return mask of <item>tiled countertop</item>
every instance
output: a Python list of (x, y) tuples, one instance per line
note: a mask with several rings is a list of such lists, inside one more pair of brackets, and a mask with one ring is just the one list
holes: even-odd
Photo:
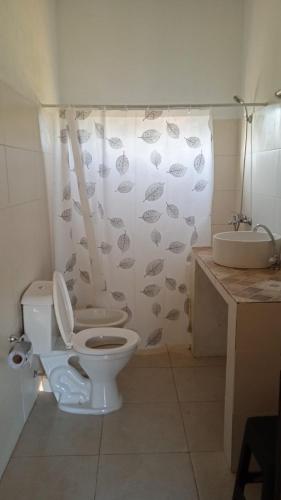
[(237, 269), (225, 267), (214, 263), (212, 256), (212, 248), (193, 248), (193, 252), (195, 256), (202, 264), (206, 266), (211, 275), (220, 283), (229, 295), (237, 302), (281, 302), (281, 270), (263, 269)]

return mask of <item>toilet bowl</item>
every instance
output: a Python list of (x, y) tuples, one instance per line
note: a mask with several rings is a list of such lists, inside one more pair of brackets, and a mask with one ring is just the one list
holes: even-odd
[[(97, 328), (89, 328), (73, 334), (74, 326), (74, 315), (64, 279), (61, 273), (55, 272), (53, 278), (53, 291), (51, 282), (36, 282), (31, 285), (22, 298), (25, 333), (32, 343), (34, 354), (39, 354), (42, 363), (51, 388), (57, 400), (60, 409), (71, 413), (84, 414), (105, 414), (119, 409), (122, 404), (122, 398), (117, 387), (116, 376), (127, 363), (137, 348), (139, 337), (134, 331), (122, 328), (109, 327)], [(88, 378), (71, 365), (71, 358), (76, 358), (86, 374)]]
[(76, 332), (89, 328), (102, 327), (123, 327), (128, 319), (128, 315), (126, 311), (115, 309), (109, 309), (101, 307), (96, 307), (92, 308), (78, 309), (74, 312), (74, 328)]

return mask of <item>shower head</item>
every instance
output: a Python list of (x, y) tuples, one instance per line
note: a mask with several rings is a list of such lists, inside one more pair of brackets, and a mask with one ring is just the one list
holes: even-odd
[(281, 89), (279, 89), (275, 92), (275, 96), (279, 98), (281, 98)]
[[(246, 118), (247, 122), (251, 124), (253, 119), (253, 114), (249, 114), (248, 111), (247, 105), (245, 103), (244, 99), (236, 95), (234, 96), (233, 97), (234, 101), (238, 104), (244, 107)], [(280, 96), (281, 98), (281, 94), (280, 92)]]

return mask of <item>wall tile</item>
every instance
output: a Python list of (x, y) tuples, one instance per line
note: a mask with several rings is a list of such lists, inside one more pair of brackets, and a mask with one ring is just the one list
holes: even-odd
[(239, 134), (240, 120), (236, 119), (230, 119), (226, 120), (214, 120), (213, 128), (214, 130), (214, 152), (215, 156), (220, 155), (237, 155), (239, 146)]
[(42, 201), (34, 201), (34, 202), (22, 205), (19, 210), (17, 206), (9, 208), (9, 216), (12, 234), (11, 237), (11, 258), (13, 261), (13, 271), (15, 275), (15, 289), (17, 301), (18, 300), (25, 289), (32, 281), (40, 279), (50, 279), (50, 252), (48, 222), (45, 208)]
[[(250, 187), (252, 182), (252, 168), (253, 158), (251, 158), (251, 154), (248, 152), (246, 155), (245, 167), (244, 180), (244, 185), (246, 189)], [(240, 156), (239, 160), (237, 164), (236, 179), (236, 189), (240, 190), (242, 185), (243, 167), (243, 159), (244, 151)]]
[[(279, 151), (278, 160), (276, 168), (276, 186), (275, 193), (277, 197), (281, 198), (281, 149), (277, 150)], [(281, 128), (280, 130), (280, 135), (281, 133)]]
[(215, 190), (231, 190), (235, 189), (236, 183), (237, 173), (239, 165), (239, 157), (232, 155), (233, 156), (225, 155), (219, 155), (215, 157), (214, 162), (215, 178), (215, 182), (214, 184)]
[(281, 128), (281, 104), (275, 104), (263, 108), (255, 113), (254, 117), (253, 126), (253, 146), (254, 152), (267, 151), (281, 148), (281, 136), (280, 132)]
[(276, 196), (281, 187), (277, 186), (277, 177), (278, 167), (280, 167), (280, 154), (279, 150), (273, 150), (271, 151), (261, 152), (254, 154), (253, 169), (253, 192), (257, 194), (261, 194), (265, 196)]
[(38, 122), (38, 109), (36, 105), (30, 102), (7, 86), (2, 84), (1, 93), (1, 120), (4, 138), (4, 144), (15, 147), (37, 151), (41, 150), (40, 136)]
[(5, 150), (3, 146), (0, 146), (0, 208), (5, 207), (8, 203), (8, 181), (7, 176), (6, 161)]
[(213, 225), (212, 226), (212, 235), (216, 234), (220, 232), (225, 232), (233, 230), (231, 225), (223, 225), (215, 224)]
[(237, 194), (236, 190), (239, 185), (240, 167), (239, 147), (241, 119), (216, 119), (214, 123), (214, 190), (212, 216), (212, 234), (231, 229), (227, 224), (228, 221), (237, 210)]
[(19, 334), (22, 330), (22, 313), (20, 305), (20, 298), (25, 288), (35, 279), (47, 279), (51, 276), (50, 257), (49, 226), (48, 222), (43, 163), (41, 153), (36, 105), (30, 103), (0, 82), (0, 145), (0, 205), (0, 232), (1, 236), (0, 255), (0, 316), (1, 320), (0, 339), (0, 400), (5, 402), (0, 411), (0, 439), (1, 445), (0, 468), (0, 476), (4, 470), (37, 394), (38, 380), (32, 377), (32, 370), (27, 367), (19, 372), (11, 369), (7, 364), (6, 359), (10, 347), (8, 336), (12, 334)]
[(275, 231), (280, 234), (281, 234), (281, 197), (277, 197), (279, 198), (275, 198), (274, 202), (275, 206)]
[(11, 334), (17, 334), (20, 324), (17, 307), (13, 290), (14, 281), (12, 269), (13, 265), (10, 259), (10, 235), (11, 231), (8, 210), (0, 209), (0, 231), (1, 235), (0, 256), (0, 316), (1, 320), (0, 337), (0, 395), (1, 401), (6, 403), (1, 405), (0, 420), (0, 439), (1, 443), (0, 464), (0, 475), (3, 470), (17, 440), (24, 422), (18, 372), (10, 369), (7, 364), (6, 358), (10, 348), (8, 337)]
[(11, 205), (23, 203), (38, 199), (42, 196), (43, 186), (43, 166), (41, 153), (12, 148), (6, 148), (7, 164), (9, 191), (9, 201)]
[(35, 377), (33, 371), (33, 367), (26, 366), (21, 370), (20, 383), (22, 402), (23, 415), (25, 420), (27, 419), (32, 408), (37, 398), (40, 381), (39, 376)]
[(13, 263), (10, 258), (11, 254), (11, 247), (10, 243), (11, 239), (11, 227), (9, 213), (8, 209), (0, 209), (0, 228), (1, 234), (0, 257), (0, 315), (1, 319), (0, 342), (0, 354), (5, 356), (8, 354), (9, 346), (7, 339), (11, 333), (16, 334), (20, 324), (17, 314), (15, 295), (13, 290), (15, 285), (13, 273)]
[(258, 223), (267, 225), (271, 230), (276, 231), (277, 227), (276, 226), (276, 198), (274, 197), (265, 196), (260, 194), (253, 194), (253, 225)]
[(215, 191), (214, 196), (212, 214), (212, 221), (213, 225), (224, 225), (228, 223), (232, 216), (235, 211), (236, 191), (232, 190), (226, 190), (222, 191)]

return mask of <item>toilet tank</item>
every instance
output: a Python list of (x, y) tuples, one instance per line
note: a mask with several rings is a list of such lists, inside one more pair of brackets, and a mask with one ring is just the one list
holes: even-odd
[(34, 354), (45, 354), (53, 350), (57, 339), (59, 335), (58, 327), (56, 321), (53, 303), (53, 285), (52, 281), (36, 281), (31, 284), (25, 292), (22, 297), (21, 303), (23, 307), (23, 314), (24, 332), (28, 337), (32, 344)]

